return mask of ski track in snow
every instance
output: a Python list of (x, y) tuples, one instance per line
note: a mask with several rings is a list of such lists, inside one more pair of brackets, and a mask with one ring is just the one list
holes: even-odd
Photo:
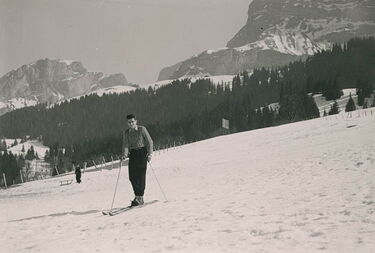
[[(59, 180), (75, 177), (73, 175), (32, 182), (0, 191), (0, 238), (1, 252), (185, 252), (373, 252), (375, 244), (375, 116), (370, 116), (371, 107), (366, 116), (350, 118), (335, 116), (218, 137), (155, 154), (152, 165), (169, 200), (165, 202), (149, 166), (145, 200), (160, 199), (159, 203), (111, 217), (101, 215), (101, 211), (110, 208), (118, 169), (83, 173), (82, 184), (60, 185)], [(133, 195), (127, 177), (127, 167), (122, 167), (115, 207), (127, 206)]]

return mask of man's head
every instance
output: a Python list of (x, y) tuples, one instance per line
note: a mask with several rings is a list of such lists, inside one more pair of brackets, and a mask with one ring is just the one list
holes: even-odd
[(127, 122), (130, 128), (135, 129), (137, 126), (137, 122), (136, 118), (134, 114), (128, 114), (126, 118), (127, 118)]

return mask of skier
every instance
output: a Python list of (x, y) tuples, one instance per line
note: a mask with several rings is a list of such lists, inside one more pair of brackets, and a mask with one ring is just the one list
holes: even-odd
[(76, 167), (75, 164), (75, 162), (73, 162), (73, 167), (75, 166), (76, 181), (77, 183), (81, 183), (81, 169), (79, 164), (78, 163)]
[(147, 162), (151, 161), (153, 149), (153, 141), (145, 127), (137, 124), (136, 118), (134, 114), (130, 114), (126, 117), (129, 128), (123, 132), (123, 159), (129, 158), (129, 179), (132, 185), (135, 196), (134, 200), (131, 203), (132, 206), (136, 206), (144, 204), (143, 198), (145, 189), (146, 179)]

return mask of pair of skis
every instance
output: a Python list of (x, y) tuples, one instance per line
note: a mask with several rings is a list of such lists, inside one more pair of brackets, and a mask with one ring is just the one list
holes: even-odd
[(158, 200), (154, 200), (152, 201), (146, 202), (142, 205), (136, 206), (130, 206), (119, 208), (114, 208), (110, 210), (104, 211), (102, 211), (103, 216), (104, 215), (107, 215), (112, 216), (120, 214), (127, 211), (144, 207), (148, 205), (150, 205), (158, 202)]
[[(115, 189), (114, 193), (110, 210), (106, 211), (102, 211), (102, 214), (105, 215), (113, 216), (130, 210), (144, 207), (145, 206), (158, 202), (158, 200), (154, 200), (149, 202), (145, 202), (143, 205), (135, 206), (129, 206), (121, 208), (113, 208), (114, 203), (117, 189), (117, 187), (120, 176), (122, 164), (122, 159), (120, 159), (119, 170), (116, 183)], [(153, 168), (149, 162), (151, 168), (152, 168), (153, 173), (162, 193), (163, 193), (165, 200), (167, 201), (166, 195), (165, 194), (157, 178)]]

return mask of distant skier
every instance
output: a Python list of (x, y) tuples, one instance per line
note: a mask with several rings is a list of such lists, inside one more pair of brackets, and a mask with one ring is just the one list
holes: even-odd
[(81, 169), (79, 164), (78, 164), (75, 166), (75, 162), (73, 162), (73, 167), (75, 167), (76, 183), (77, 181), (77, 183), (81, 183)]
[(144, 126), (137, 125), (137, 121), (135, 115), (129, 114), (127, 117), (127, 121), (129, 128), (123, 132), (123, 158), (129, 157), (129, 179), (132, 185), (135, 196), (134, 200), (131, 203), (132, 206), (136, 206), (144, 204), (143, 198), (145, 189), (146, 179), (147, 162), (151, 161), (153, 149), (153, 141), (147, 130)]

